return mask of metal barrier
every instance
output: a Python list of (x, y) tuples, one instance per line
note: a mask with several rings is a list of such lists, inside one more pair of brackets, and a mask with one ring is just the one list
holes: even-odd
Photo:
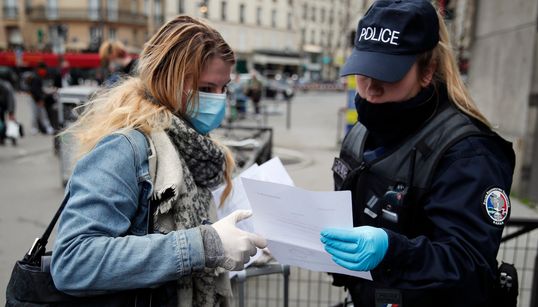
[(515, 217), (510, 219), (505, 228), (503, 234), (502, 242), (497, 256), (498, 262), (502, 261), (513, 264), (517, 268), (519, 283), (518, 307), (538, 307), (538, 219), (518, 218)]
[[(298, 268), (292, 267), (290, 271), (289, 280), (288, 305), (284, 305), (284, 282), (285, 278), (283, 274), (263, 275), (246, 279), (242, 285), (243, 305), (241, 305), (236, 294), (235, 306), (305, 306), (343, 306), (346, 294), (343, 288), (331, 286), (332, 277), (325, 273), (314, 272)], [(504, 229), (502, 241), (498, 255), (498, 260), (514, 264), (518, 271), (519, 285), (518, 307), (538, 307), (538, 219), (511, 218)]]
[(260, 164), (264, 163), (272, 158), (273, 138), (273, 128), (265, 127), (237, 126), (223, 125), (218, 129), (217, 129), (212, 133), (218, 138), (220, 142), (229, 147), (233, 154), (236, 160), (236, 173), (240, 173), (255, 163)]
[[(265, 307), (282, 306), (303, 307), (316, 306), (320, 307), (335, 306), (341, 304), (346, 297), (346, 293), (342, 287), (335, 287), (331, 285), (333, 278), (326, 273), (315, 272), (295, 267), (290, 268), (288, 280), (288, 290), (285, 294), (285, 283), (286, 279), (284, 274), (279, 274), (263, 275), (246, 279), (244, 282), (234, 285), (234, 292), (235, 298), (234, 302), (236, 307), (249, 306)], [(284, 299), (287, 293), (288, 298), (287, 305)]]

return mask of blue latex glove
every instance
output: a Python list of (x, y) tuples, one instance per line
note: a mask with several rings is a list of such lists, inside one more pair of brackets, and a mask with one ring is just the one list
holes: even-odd
[(383, 229), (369, 226), (362, 226), (350, 229), (332, 228), (323, 229), (321, 233), (321, 241), (324, 245), (325, 250), (333, 256), (333, 261), (339, 265), (348, 269), (356, 271), (368, 271), (375, 268), (382, 260), (388, 248), (388, 235)]

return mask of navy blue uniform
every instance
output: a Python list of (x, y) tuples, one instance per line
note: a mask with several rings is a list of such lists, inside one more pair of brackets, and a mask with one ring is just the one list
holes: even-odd
[[(433, 171), (430, 187), (425, 193), (413, 214), (413, 218), (406, 221), (404, 227), (405, 231), (392, 230), (383, 223), (367, 223), (384, 229), (389, 235), (389, 247), (382, 262), (372, 272), (373, 282), (348, 277), (336, 276), (335, 283), (349, 287), (355, 306), (379, 306), (381, 289), (388, 289), (388, 296), (397, 295), (396, 301), (406, 306), (489, 306), (497, 271), (496, 255), (500, 244), (504, 222), (508, 218), (509, 210), (508, 192), (510, 191), (515, 160), (511, 144), (503, 140), (495, 133), (480, 135), (471, 135), (459, 140), (448, 148), (442, 155)], [(364, 218), (359, 224), (356, 209), (361, 215), (365, 200), (358, 200), (356, 187), (354, 193), (354, 218), (356, 226), (364, 225)], [(384, 151), (377, 148), (370, 148), (370, 152), (365, 152), (363, 156), (364, 160), (371, 159), (370, 154)], [(494, 202), (501, 208), (504, 204), (504, 211), (494, 212)]]
[(424, 205), (425, 221), (417, 226), (425, 231), (423, 235), (412, 238), (387, 230), (389, 237), (389, 248), (382, 262), (372, 273), (374, 279), (384, 286), (411, 290), (430, 289), (440, 295), (428, 295), (422, 297), (431, 301), (422, 302), (422, 306), (475, 306), (483, 304), (485, 298), (491, 297), (492, 282), (495, 278), (497, 267), (496, 255), (499, 247), (503, 227), (494, 224), (486, 212), (483, 203), (487, 191), (495, 187), (510, 192), (513, 168), (513, 154), (493, 139), (485, 137), (469, 137), (460, 141), (447, 151), (436, 170), (429, 199)]

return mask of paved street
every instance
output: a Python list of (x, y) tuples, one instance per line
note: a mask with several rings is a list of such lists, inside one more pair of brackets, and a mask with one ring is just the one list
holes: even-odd
[[(28, 135), (21, 140), (18, 147), (6, 146), (0, 148), (0, 227), (0, 301), (5, 301), (5, 288), (14, 262), (26, 252), (35, 237), (41, 234), (60, 203), (63, 192), (59, 172), (58, 159), (52, 154), (52, 136)], [(337, 138), (337, 119), (338, 109), (345, 105), (345, 94), (331, 92), (313, 93), (300, 93), (292, 102), (291, 130), (286, 128), (285, 104), (270, 102), (267, 107), (270, 114), (267, 118), (268, 125), (274, 127), (274, 155), (281, 155), (284, 161), (295, 160), (299, 163), (288, 164), (287, 168), (296, 185), (311, 190), (332, 190), (332, 175), (330, 169), (334, 156), (338, 154)], [(26, 131), (30, 132), (30, 99), (23, 95), (18, 95), (17, 118), (24, 124)], [(513, 216), (538, 217), (537, 213), (513, 199)]]

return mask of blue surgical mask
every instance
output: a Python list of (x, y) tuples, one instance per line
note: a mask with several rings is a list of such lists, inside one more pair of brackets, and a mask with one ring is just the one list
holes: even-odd
[(226, 94), (218, 94), (203, 92), (198, 92), (199, 100), (199, 106), (197, 112), (189, 116), (189, 120), (193, 127), (201, 134), (206, 134), (219, 126), (224, 118), (226, 103)]

